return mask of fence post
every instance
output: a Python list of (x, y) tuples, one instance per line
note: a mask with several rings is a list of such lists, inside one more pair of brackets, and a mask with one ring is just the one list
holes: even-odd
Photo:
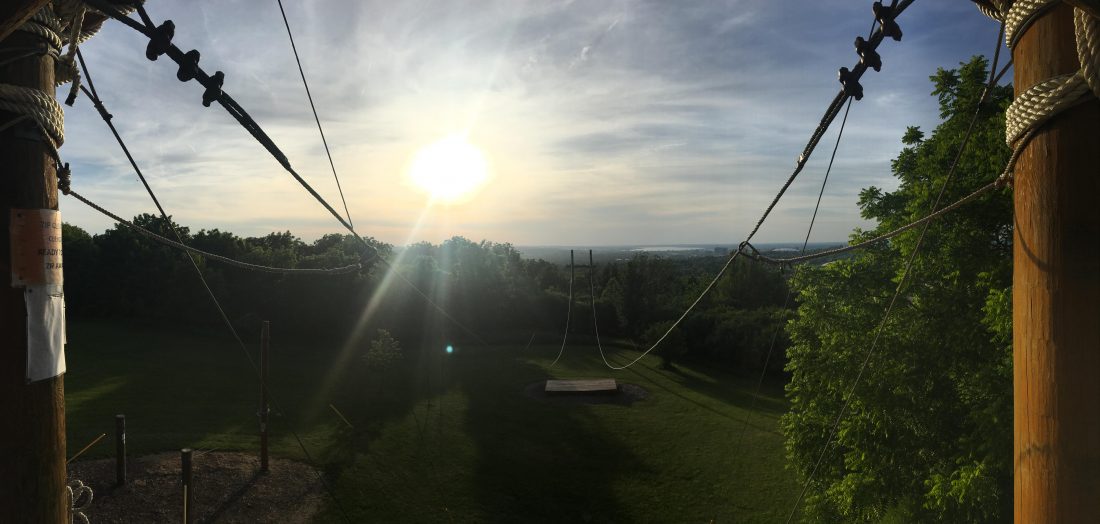
[(192, 515), (193, 503), (192, 448), (183, 448), (181, 451), (181, 469), (182, 491), (183, 498), (182, 503), (182, 520), (183, 524), (192, 524), (194, 519)]
[(270, 321), (263, 321), (261, 336), (260, 369), (261, 376), (260, 385), (260, 406), (259, 410), (260, 426), (260, 445), (261, 449), (260, 468), (261, 472), (267, 472), (269, 468), (268, 441), (268, 423), (269, 407), (267, 383), (268, 379), (270, 336)]
[(126, 485), (126, 446), (125, 417), (124, 413), (115, 415), (116, 429), (116, 487), (120, 487)]

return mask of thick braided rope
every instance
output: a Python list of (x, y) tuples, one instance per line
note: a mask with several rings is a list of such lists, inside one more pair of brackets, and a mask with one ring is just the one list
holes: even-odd
[(17, 31), (30, 33), (40, 37), (46, 41), (52, 49), (59, 51), (63, 45), (61, 38), (59, 35), (63, 30), (59, 21), (52, 13), (49, 6), (38, 11), (26, 22), (15, 29)]
[(1042, 12), (1058, 3), (1058, 0), (1017, 0), (1013, 2), (1003, 2), (1011, 5), (1007, 11), (1001, 10), (1005, 24), (1005, 38), (1006, 44), (1010, 49), (1014, 49), (1019, 39), (1034, 20), (1040, 16)]
[(64, 114), (60, 105), (52, 96), (37, 89), (23, 87), (6, 84), (0, 84), (0, 110), (31, 117), (42, 129), (53, 143), (54, 148), (59, 148), (64, 141)]
[[(1028, 130), (1040, 126), (1054, 116), (1068, 108), (1092, 98), (1090, 94), (1100, 97), (1100, 30), (1097, 26), (1100, 22), (1082, 11), (1074, 10), (1075, 34), (1079, 61), (1082, 65), (1078, 71), (1072, 74), (1058, 76), (1039, 83), (1017, 96), (1006, 112), (1006, 141), (1011, 147)], [(1046, 6), (1036, 6), (1040, 10)], [(1014, 3), (1013, 10), (1019, 5)]]

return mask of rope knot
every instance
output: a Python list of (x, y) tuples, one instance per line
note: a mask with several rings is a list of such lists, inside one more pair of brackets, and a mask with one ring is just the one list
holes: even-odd
[(71, 173), (70, 164), (66, 162), (57, 166), (58, 188), (64, 195), (69, 195), (71, 191)]

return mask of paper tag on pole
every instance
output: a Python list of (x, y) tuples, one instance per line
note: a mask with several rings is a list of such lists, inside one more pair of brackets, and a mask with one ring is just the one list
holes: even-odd
[(46, 286), (28, 286), (24, 292), (27, 315), (27, 360), (26, 379), (28, 383), (51, 378), (60, 375), (66, 371), (64, 349), (66, 342), (65, 312), (64, 297), (61, 286)]
[(11, 255), (11, 287), (23, 287), (45, 285), (61, 286), (63, 282), (62, 243), (62, 231), (60, 211), (46, 209), (11, 209), (10, 223)]

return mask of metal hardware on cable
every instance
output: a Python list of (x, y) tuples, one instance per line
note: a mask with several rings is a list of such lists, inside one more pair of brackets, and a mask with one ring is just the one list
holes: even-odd
[(856, 75), (846, 67), (840, 67), (838, 74), (838, 78), (843, 87), (843, 89), (845, 96), (853, 98), (858, 101), (863, 99), (863, 88), (856, 77)]
[(860, 59), (860, 64), (866, 67), (873, 69), (877, 72), (881, 71), (882, 63), (881, 57), (870, 44), (867, 40), (858, 35), (855, 41), (855, 47)]
[(879, 1), (874, 2), (872, 7), (877, 22), (879, 23), (881, 32), (886, 36), (891, 38), (896, 41), (900, 41), (902, 37), (902, 32), (899, 25), (895, 22), (895, 17), (897, 13), (897, 0), (893, 0), (891, 6), (885, 6)]
[(166, 20), (159, 26), (153, 29), (148, 32), (149, 42), (146, 48), (146, 57), (152, 61), (156, 61), (161, 55), (165, 54), (172, 45), (172, 41), (175, 31), (174, 22), (170, 20)]
[(177, 79), (184, 83), (195, 78), (195, 73), (200, 57), (200, 52), (193, 49), (185, 53), (179, 67), (177, 74)]

